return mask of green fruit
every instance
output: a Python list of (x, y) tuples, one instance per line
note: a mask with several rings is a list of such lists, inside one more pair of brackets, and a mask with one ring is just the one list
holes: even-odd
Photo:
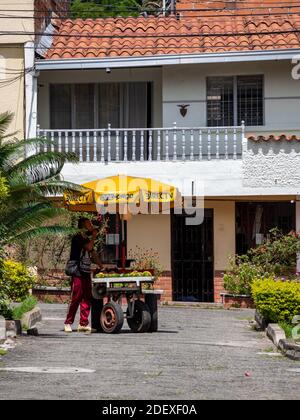
[(148, 271), (146, 271), (142, 273), (143, 276), (148, 277), (152, 277), (152, 274)]

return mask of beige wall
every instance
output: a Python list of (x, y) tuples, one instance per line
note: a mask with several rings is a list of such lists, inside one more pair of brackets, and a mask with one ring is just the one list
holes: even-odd
[[(133, 250), (136, 246), (147, 249), (151, 248), (155, 251), (159, 253), (161, 263), (165, 271), (171, 270), (171, 228), (169, 215), (136, 215), (128, 223), (128, 251)], [(209, 201), (205, 203), (205, 208), (209, 208), (214, 210), (214, 266), (215, 270), (223, 270), (227, 267), (228, 257), (235, 254), (235, 201)]]
[(2, 15), (0, 21), (1, 31), (13, 32), (13, 34), (2, 35), (0, 39), (0, 113), (10, 111), (15, 114), (14, 119), (7, 132), (19, 131), (17, 135), (20, 138), (24, 137), (25, 112), (24, 105), (24, 79), (23, 75), (24, 69), (24, 44), (34, 40), (34, 23), (33, 16), (34, 0), (23, 0), (18, 3), (17, 1), (11, 2), (7, 0), (0, 0), (0, 7)]
[(29, 41), (33, 41), (34, 37), (32, 34), (34, 31), (34, 20), (32, 19), (34, 12), (33, 13), (34, 5), (34, 0), (21, 0), (20, 2), (16, 1), (0, 0), (0, 6), (1, 14), (7, 16), (7, 18), (1, 18), (0, 21), (1, 27), (1, 31), (16, 32), (21, 32), (32, 33), (30, 34), (25, 34), (1, 35), (0, 40), (0, 44), (17, 44), (24, 43)]
[(214, 266), (215, 270), (224, 270), (227, 266), (228, 261), (228, 257), (235, 254), (235, 202), (233, 201), (228, 202), (224, 201), (212, 201), (204, 203), (206, 208), (212, 208), (214, 211)]
[(23, 74), (24, 70), (24, 50), (22, 44), (18, 45), (15, 45), (15, 48), (5, 48), (5, 46), (0, 45), (0, 113), (8, 111), (13, 112), (15, 116), (11, 125), (8, 130), (8, 132), (13, 132), (18, 131), (17, 137), (22, 138), (24, 135), (24, 78)]
[(128, 223), (127, 237), (128, 251), (128, 255), (137, 247), (148, 249), (152, 248), (155, 251), (159, 253), (160, 263), (165, 271), (171, 270), (171, 244), (170, 215), (135, 215)]

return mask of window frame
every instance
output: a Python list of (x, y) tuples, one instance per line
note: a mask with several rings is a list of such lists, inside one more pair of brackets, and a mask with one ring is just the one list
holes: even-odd
[[(143, 81), (131, 82), (122, 81), (120, 82), (75, 82), (71, 83), (61, 82), (57, 82), (49, 83), (48, 87), (48, 91), (49, 123), (50, 129), (52, 129), (52, 120), (53, 122), (52, 109), (51, 99), (52, 97), (51, 92), (52, 86), (56, 86), (61, 85), (61, 86), (70, 85), (70, 116), (71, 128), (61, 127), (62, 130), (77, 130), (74, 128), (76, 125), (76, 100), (75, 93), (76, 85), (80, 85), (84, 84), (89, 85), (93, 85), (94, 113), (94, 127), (90, 127), (90, 130), (98, 129), (100, 121), (99, 114), (100, 97), (99, 94), (99, 85), (103, 84), (116, 83), (122, 84), (125, 83), (145, 83), (147, 87), (147, 114), (146, 118), (148, 127), (144, 128), (152, 128), (153, 112), (153, 81)], [(121, 127), (112, 127), (115, 128), (123, 128)], [(58, 130), (57, 128), (52, 130)]]
[[(255, 74), (247, 74), (225, 75), (214, 75), (206, 77), (206, 123), (207, 127), (212, 127), (214, 126), (209, 126), (208, 121), (209, 114), (208, 113), (208, 87), (209, 79), (216, 78), (233, 78), (233, 118), (234, 126), (238, 126), (242, 124), (242, 121), (238, 121), (238, 110), (239, 106), (238, 93), (238, 77), (261, 77), (262, 79), (262, 124), (258, 125), (247, 125), (247, 127), (265, 127), (265, 75), (261, 73), (257, 73)], [(224, 127), (223, 125), (218, 127)]]

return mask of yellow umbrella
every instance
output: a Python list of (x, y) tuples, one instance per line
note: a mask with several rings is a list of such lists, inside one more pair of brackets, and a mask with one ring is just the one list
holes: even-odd
[(73, 211), (91, 211), (96, 212), (96, 205), (108, 205), (113, 204), (117, 205), (138, 203), (142, 201), (146, 203), (156, 203), (160, 204), (167, 203), (174, 203), (177, 196), (177, 191), (175, 187), (169, 185), (150, 178), (144, 178), (121, 175), (95, 180), (82, 185), (86, 189), (86, 193), (79, 197), (75, 197), (69, 194), (65, 194), (64, 199), (66, 208)]

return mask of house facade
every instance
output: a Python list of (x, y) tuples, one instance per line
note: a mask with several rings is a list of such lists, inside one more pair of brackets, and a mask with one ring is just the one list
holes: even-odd
[(0, 100), (0, 113), (9, 111), (14, 113), (15, 117), (9, 129), (10, 132), (17, 132), (16, 135), (20, 138), (28, 137), (35, 132), (36, 121), (36, 113), (32, 110), (37, 106), (31, 102), (34, 97), (33, 92), (34, 86), (32, 82), (35, 75), (35, 42), (39, 37), (38, 33), (43, 33), (54, 14), (58, 16), (67, 10), (69, 6), (68, 2), (53, 0), (25, 0), (19, 3), (11, 3), (5, 0), (0, 0), (0, 8), (1, 12), (0, 25), (0, 87), (1, 91)]
[[(128, 257), (139, 247), (158, 252), (164, 273), (157, 285), (165, 290), (164, 300), (220, 302), (223, 289), (223, 272), (226, 268), (229, 256), (242, 252), (265, 241), (271, 228), (277, 226), (285, 232), (300, 228), (300, 72), (297, 59), (300, 53), (300, 7), (278, 8), (278, 3), (265, 0), (259, 10), (254, 2), (221, 2), (214, 4), (200, 1), (188, 2), (181, 0), (164, 16), (85, 20), (56, 19), (37, 45), (35, 67), (38, 74), (33, 101), (38, 118), (32, 130), (54, 141), (56, 150), (73, 151), (79, 155), (79, 165), (65, 165), (63, 172), (64, 178), (81, 184), (92, 180), (121, 174), (151, 178), (176, 186), (186, 203), (183, 214), (138, 214), (128, 220), (125, 235)], [(185, 222), (190, 208), (201, 210), (203, 222), (194, 224)], [(107, 258), (112, 258), (119, 243), (108, 242)], [(116, 234), (117, 222), (111, 217), (110, 234)]]

